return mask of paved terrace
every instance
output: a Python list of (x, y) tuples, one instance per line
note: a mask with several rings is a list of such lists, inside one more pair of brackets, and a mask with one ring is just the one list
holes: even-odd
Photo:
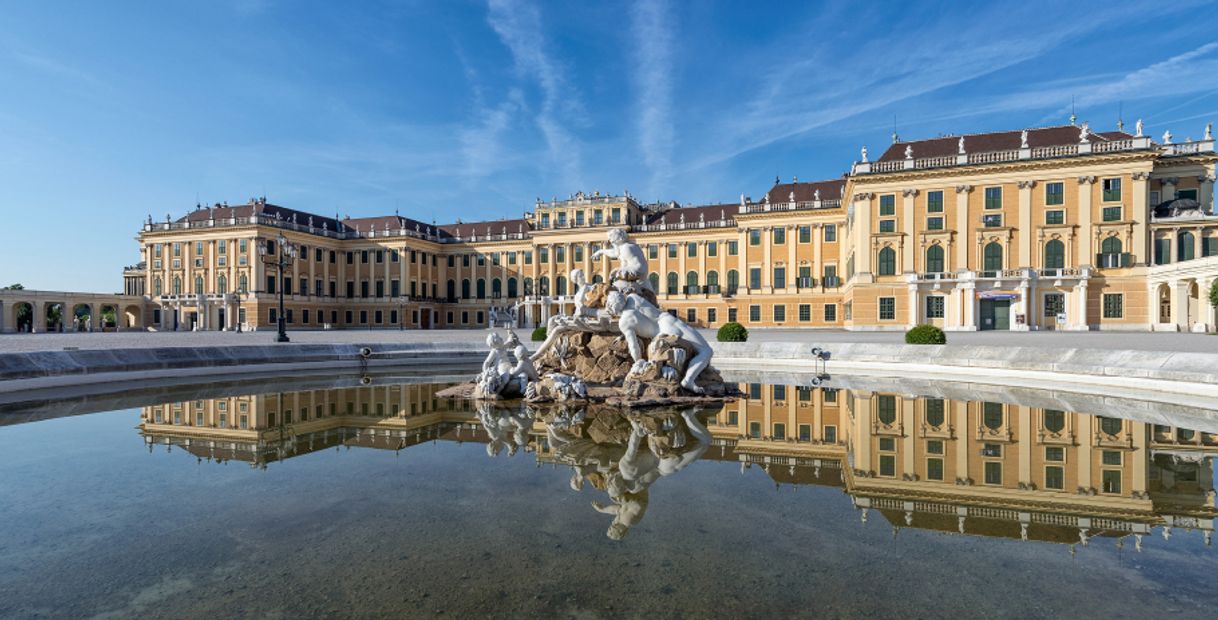
[[(992, 332), (955, 332), (947, 334), (949, 345), (1103, 349), (1201, 353), (1218, 353), (1218, 335), (1152, 332)], [(0, 335), (0, 353), (55, 351), (73, 347), (82, 350), (157, 347), (235, 346), (273, 344), (275, 333), (272, 329), (253, 332), (124, 332), (114, 333), (12, 334)], [(485, 339), (486, 330), (463, 329), (459, 330), (370, 330), (292, 331), (288, 334), (294, 344), (387, 344), (453, 342), (476, 342)], [(903, 343), (903, 332), (850, 332), (842, 330), (750, 329), (750, 342), (800, 342), (831, 347), (835, 343)], [(714, 330), (703, 330), (708, 340), (714, 342)], [(526, 341), (530, 330), (519, 329), (517, 333)]]

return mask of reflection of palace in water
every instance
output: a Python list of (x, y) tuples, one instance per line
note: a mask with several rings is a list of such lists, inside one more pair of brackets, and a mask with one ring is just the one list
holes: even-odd
[[(706, 421), (714, 443), (702, 459), (738, 461), (743, 469), (761, 467), (777, 484), (839, 487), (849, 494), (863, 521), (878, 515), (895, 527), (1086, 545), (1093, 537), (1134, 538), (1137, 547), (1153, 529), (1169, 538), (1175, 530), (1201, 530), (1208, 545), (1216, 516), (1212, 458), (1218, 451), (1218, 435), (1116, 418), (994, 402), (976, 402), (785, 385), (740, 384), (745, 397), (726, 406)], [(341, 445), (398, 450), (430, 440), (493, 442), (470, 403), (435, 398), (439, 385), (392, 385), (212, 399), (144, 407), (140, 429), (149, 445), (179, 446), (202, 459), (247, 461), (255, 466)], [(555, 461), (544, 424), (534, 421), (527, 448), (542, 463)]]

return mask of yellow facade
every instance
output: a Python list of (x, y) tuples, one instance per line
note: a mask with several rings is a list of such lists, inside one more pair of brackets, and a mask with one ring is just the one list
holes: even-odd
[[(144, 285), (157, 329), (225, 329), (266, 327), (276, 315), (276, 258), (258, 253), (281, 235), (306, 250), (285, 268), (286, 318), (291, 329), (483, 327), (512, 310), (516, 326), (536, 326), (571, 304), (570, 273), (579, 267), (593, 280), (607, 278), (609, 259), (591, 260), (610, 227), (626, 228), (649, 255), (652, 281), (663, 306), (694, 325), (713, 328), (733, 319), (748, 326), (903, 330), (916, 323), (933, 323), (950, 330), (999, 329), (1213, 329), (1213, 309), (1161, 310), (1161, 296), (1186, 305), (1218, 278), (1218, 264), (1154, 292), (1148, 270), (1168, 264), (1218, 257), (1218, 218), (1213, 216), (1213, 140), (1166, 146), (1120, 132), (1086, 133), (1088, 142), (1072, 144), (1082, 129), (1068, 126), (1030, 130), (1031, 147), (1005, 146), (1019, 131), (966, 137), (987, 152), (915, 157), (945, 139), (897, 143), (877, 162), (857, 162), (841, 180), (776, 185), (759, 201), (691, 207), (640, 204), (629, 196), (575, 195), (568, 199), (540, 202), (521, 220), (429, 225), (398, 216), (337, 221), (252, 200), (248, 205), (202, 208), (177, 221), (147, 222), (140, 236)], [(1179, 198), (1194, 199), (1198, 208), (1188, 216), (1155, 216), (1156, 208)]]

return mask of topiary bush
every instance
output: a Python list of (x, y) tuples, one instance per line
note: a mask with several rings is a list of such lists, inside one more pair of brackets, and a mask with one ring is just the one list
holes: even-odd
[(933, 325), (925, 324), (914, 326), (905, 333), (905, 342), (908, 344), (946, 344), (946, 336), (943, 330)]
[(729, 322), (724, 324), (718, 329), (717, 336), (717, 340), (721, 342), (746, 342), (748, 338), (748, 331), (744, 326), (737, 322)]
[(545, 326), (541, 326), (534, 329), (531, 336), (531, 340), (534, 342), (544, 342), (547, 337), (547, 329)]

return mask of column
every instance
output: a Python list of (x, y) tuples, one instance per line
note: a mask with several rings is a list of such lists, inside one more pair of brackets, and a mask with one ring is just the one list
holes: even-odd
[(772, 256), (773, 227), (762, 227), (762, 238), (763, 260), (761, 269), (762, 275), (761, 282), (763, 291), (769, 293), (773, 292), (772, 285), (773, 287), (772, 268), (773, 270)]
[(1074, 330), (1085, 331), (1089, 329), (1088, 314), (1088, 284), (1086, 280), (1081, 280), (1075, 289), (1077, 309), (1078, 314), (1075, 318)]
[(823, 273), (824, 269), (822, 261), (823, 227), (820, 223), (811, 224), (811, 233), (813, 237), (813, 259), (812, 276), (819, 281), (823, 278)]
[(903, 237), (901, 271), (908, 272), (916, 272), (916, 263), (914, 254), (915, 248), (914, 238), (915, 228), (915, 199), (920, 190), (914, 189), (907, 189), (902, 192), (903, 197), (902, 210), (902, 228)]
[[(1092, 226), (1093, 215), (1092, 210), (1093, 186), (1096, 180), (1096, 176), (1079, 176), (1078, 181), (1078, 205), (1080, 240), (1079, 246), (1081, 265), (1094, 265), (1094, 232)], [(1082, 324), (1086, 323), (1085, 315)]]
[(956, 246), (956, 271), (962, 271), (969, 270), (968, 252), (971, 244), (967, 242), (971, 228), (969, 224), (969, 195), (973, 188), (971, 185), (961, 185), (956, 187), (956, 236), (959, 240)]
[(977, 327), (976, 312), (977, 302), (975, 298), (975, 281), (969, 280), (960, 284), (961, 294), (962, 300), (963, 318), (960, 329), (966, 331), (977, 331)]
[(1148, 490), (1148, 463), (1150, 459), (1150, 454), (1148, 448), (1148, 434), (1154, 431), (1152, 425), (1148, 424), (1135, 423), (1131, 425), (1137, 430), (1132, 431), (1133, 451), (1129, 454), (1129, 458), (1133, 459), (1132, 468), (1132, 479), (1130, 483), (1130, 494), (1145, 494)]
[(1148, 181), (1150, 172), (1135, 172), (1132, 176), (1132, 219), (1134, 220), (1132, 244), (1130, 250), (1133, 255), (1132, 265), (1147, 265), (1151, 263), (1148, 247), (1149, 232), (1148, 227), (1148, 221), (1150, 217), (1150, 207), (1148, 203), (1149, 194)]
[(920, 322), (920, 314), (918, 286), (915, 282), (908, 285), (908, 327), (912, 328)]
[(856, 274), (871, 274), (872, 270), (871, 264), (872, 260), (871, 242), (870, 235), (872, 226), (871, 217), (871, 202), (876, 194), (870, 193), (855, 194), (854, 227), (853, 225), (855, 268)]
[[(657, 291), (657, 295), (663, 294), (668, 295), (667, 280), (667, 275), (669, 271), (668, 264), (668, 243), (660, 244), (660, 250), (659, 254), (660, 258), (659, 273), (659, 291)], [(681, 278), (678, 275), (678, 284)]]
[(1198, 201), (1203, 211), (1208, 212), (1212, 212), (1213, 202), (1213, 189), (1215, 180), (1215, 176), (1207, 172), (1198, 178), (1199, 182)]
[(1094, 452), (1094, 424), (1092, 415), (1078, 414), (1077, 418), (1080, 428), (1077, 429), (1079, 435), (1076, 458), (1079, 464), (1078, 471), (1078, 481), (1077, 486), (1090, 489), (1093, 485), (1092, 472), (1092, 464)]
[[(695, 242), (689, 241), (678, 244), (678, 263), (679, 267), (677, 271), (678, 275), (678, 284), (680, 293), (684, 296), (688, 295), (686, 288), (687, 283), (686, 276), (688, 269), (688, 263), (687, 258), (689, 245)], [(698, 248), (695, 243), (695, 250)]]
[(901, 403), (902, 435), (902, 465), (903, 473), (914, 474), (917, 470), (915, 464), (915, 407), (917, 400), (910, 397), (903, 397)]
[(747, 232), (745, 229), (741, 228), (738, 232), (737, 246), (738, 250), (738, 270), (740, 282), (744, 284), (747, 289), (749, 283), (748, 264), (747, 255), (748, 257)]
[(1037, 264), (1032, 252), (1032, 245), (1033, 235), (1031, 197), (1032, 189), (1036, 184), (1035, 180), (1018, 181), (1018, 217), (1019, 253), (1019, 262), (1012, 261), (1011, 267), (1032, 267)]
[(1178, 177), (1165, 177), (1160, 180), (1162, 184), (1160, 201), (1165, 202), (1173, 200), (1176, 198), (1176, 187), (1179, 181)]
[[(701, 284), (705, 287), (707, 284), (707, 253), (708, 245), (707, 241), (703, 240), (698, 242), (699, 249), (698, 254), (698, 271)], [(722, 272), (719, 277), (723, 277)], [(704, 287), (702, 290), (706, 290)]]
[(1179, 280), (1174, 280), (1169, 283), (1171, 296), (1171, 317), (1172, 321), (1176, 326), (1178, 331), (1186, 332), (1191, 330), (1189, 323), (1189, 297), (1188, 293), (1189, 285), (1187, 281)]
[(787, 286), (791, 288), (797, 288), (798, 284), (798, 263), (797, 259), (798, 233), (799, 226), (791, 225), (787, 227), (786, 239), (788, 248), (787, 267)]
[(956, 479), (969, 479), (969, 459), (971, 448), (969, 444), (970, 430), (968, 422), (968, 401), (948, 401), (955, 410), (955, 435), (957, 444), (955, 448), (956, 460)]
[(1026, 406), (1018, 406), (1013, 408), (1014, 412), (1018, 417), (1017, 421), (1018, 437), (1017, 441), (1018, 455), (1018, 468), (1019, 482), (1027, 484), (1032, 482), (1032, 473), (1031, 469), (1032, 457), (1031, 453), (1032, 447), (1031, 412), (1030, 408)]

